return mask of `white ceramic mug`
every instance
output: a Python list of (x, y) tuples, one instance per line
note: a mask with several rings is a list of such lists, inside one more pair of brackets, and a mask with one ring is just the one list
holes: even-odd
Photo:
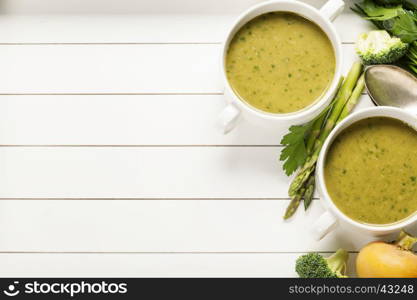
[(324, 166), (327, 154), (330, 147), (335, 138), (346, 128), (358, 121), (366, 118), (375, 117), (388, 117), (396, 119), (406, 123), (417, 131), (417, 117), (409, 113), (402, 109), (391, 107), (374, 107), (360, 111), (349, 116), (334, 128), (326, 140), (324, 144), (317, 162), (317, 169), (316, 178), (318, 190), (321, 197), (321, 202), (327, 210), (319, 218), (313, 228), (313, 235), (317, 240), (321, 239), (335, 228), (339, 223), (343, 226), (375, 237), (390, 234), (408, 226), (417, 224), (417, 212), (405, 219), (395, 223), (389, 224), (375, 225), (360, 223), (348, 217), (338, 209), (331, 199), (327, 191), (324, 178)]
[[(228, 104), (220, 116), (220, 124), (226, 134), (236, 126), (238, 120), (241, 116), (256, 124), (272, 128), (278, 124), (285, 124), (290, 125), (303, 123), (309, 121), (319, 114), (322, 109), (330, 102), (336, 91), (341, 74), (342, 60), (341, 42), (332, 22), (342, 11), (345, 3), (341, 0), (330, 0), (319, 10), (311, 6), (301, 2), (292, 0), (274, 0), (261, 3), (249, 9), (238, 17), (228, 33), (222, 47), (221, 64), (222, 75), (225, 86), (225, 97)], [(261, 111), (251, 106), (242, 100), (234, 92), (227, 79), (225, 67), (225, 61), (228, 47), (230, 42), (238, 30), (249, 21), (258, 16), (270, 12), (275, 12), (277, 11), (291, 12), (300, 15), (316, 24), (325, 32), (332, 44), (334, 50), (336, 62), (334, 78), (327, 92), (319, 99), (312, 104), (302, 110), (290, 113), (280, 114), (275, 114)]]

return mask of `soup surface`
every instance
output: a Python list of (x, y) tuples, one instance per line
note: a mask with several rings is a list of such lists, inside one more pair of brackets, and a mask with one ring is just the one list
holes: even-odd
[(311, 104), (325, 92), (333, 79), (335, 68), (335, 58), (332, 45), (325, 33), (314, 23), (298, 15), (290, 13), (275, 12), (258, 16), (246, 24), (236, 33), (229, 46), (225, 62), (228, 81), (236, 93), (245, 101), (254, 107), (267, 112), (276, 113), (287, 113), (300, 110)]
[(327, 189), (332, 200), (342, 212), (353, 219), (364, 223), (381, 224), (386, 224), (395, 222), (405, 218), (417, 211), (417, 132), (407, 125), (397, 120), (384, 117), (375, 117), (362, 120), (352, 125), (343, 131), (333, 143), (328, 153), (325, 165), (325, 180)]

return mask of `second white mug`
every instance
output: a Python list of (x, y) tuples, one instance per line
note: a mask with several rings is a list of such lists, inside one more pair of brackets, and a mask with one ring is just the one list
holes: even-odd
[(317, 162), (316, 171), (316, 181), (320, 197), (320, 201), (326, 210), (319, 218), (313, 226), (313, 235), (316, 240), (320, 240), (333, 230), (339, 225), (370, 236), (383, 236), (400, 230), (403, 228), (417, 224), (417, 213), (401, 221), (390, 224), (375, 225), (362, 223), (354, 220), (348, 217), (342, 212), (337, 207), (333, 202), (326, 188), (324, 176), (324, 168), (327, 154), (332, 143), (339, 134), (347, 127), (360, 120), (372, 117), (387, 117), (399, 120), (406, 123), (417, 131), (417, 117), (409, 113), (402, 109), (391, 107), (373, 107), (356, 112), (346, 118), (335, 127), (330, 134), (323, 145)]

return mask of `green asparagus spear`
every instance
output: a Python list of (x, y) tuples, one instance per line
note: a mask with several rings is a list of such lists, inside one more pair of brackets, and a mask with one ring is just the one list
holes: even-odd
[(335, 102), (334, 106), (326, 122), (326, 123), (314, 145), (314, 150), (311, 156), (307, 160), (304, 165), (300, 170), (298, 174), (294, 179), (290, 186), (289, 191), (289, 196), (294, 197), (297, 191), (301, 188), (309, 177), (311, 173), (314, 169), (314, 166), (318, 158), (320, 151), (325, 140), (331, 131), (334, 127), (346, 103), (350, 97), (362, 70), (362, 66), (360, 62), (355, 62), (352, 67), (347, 76), (341, 88), (341, 91), (338, 96)]
[(329, 110), (332, 108), (335, 102), (334, 100), (338, 98), (340, 94), (341, 90), (340, 88), (344, 80), (343, 76), (340, 77), (337, 87), (337, 91), (338, 91), (335, 97), (332, 101), (330, 105), (328, 105), (322, 113), (320, 113), (316, 120), (314, 122), (310, 133), (307, 141), (306, 146), (307, 154), (311, 154), (314, 149), (314, 145), (318, 136), (319, 136), (321, 130), (323, 126), (323, 124), (326, 120), (327, 119)]
[(306, 146), (307, 154), (311, 154), (314, 148), (314, 145), (316, 140), (319, 135), (323, 124), (325, 120), (327, 114), (322, 114), (318, 119), (314, 121), (311, 131), (307, 140)]
[(332, 109), (318, 138), (314, 144), (312, 154), (311, 154), (302, 168), (291, 184), (289, 193), (292, 199), (284, 217), (286, 219), (290, 218), (294, 213), (298, 207), (302, 198), (304, 198), (304, 205), (306, 210), (311, 203), (315, 187), (314, 175), (315, 167), (321, 148), (325, 140), (335, 125), (348, 115), (358, 101), (358, 100), (364, 87), (363, 75), (359, 78), (362, 68), (361, 64), (355, 63), (352, 67), (346, 79), (334, 100)]
[(304, 204), (305, 210), (308, 208), (311, 203), (313, 196), (315, 188), (315, 182), (314, 171), (310, 176), (304, 187), (303, 187), (298, 191), (296, 196), (292, 198), (290, 203), (287, 208), (283, 219), (287, 219), (291, 217), (295, 212), (300, 204), (301, 200), (304, 199)]
[(354, 89), (350, 98), (343, 109), (337, 121), (338, 124), (341, 121), (350, 113), (357, 103), (363, 90), (365, 86), (364, 74), (362, 74), (358, 80), (358, 81)]
[(315, 189), (315, 172), (312, 172), (306, 184), (306, 186), (304, 196), (304, 207), (306, 211), (310, 205), (313, 198), (314, 193)]
[(305, 192), (305, 188), (303, 186), (292, 199), (286, 210), (284, 217), (284, 219), (288, 219), (289, 218), (294, 214), (298, 207), (303, 197)]
[(326, 122), (325, 126), (321, 132), (319, 137), (316, 141), (314, 146), (315, 152), (319, 153), (321, 149), (322, 145), (329, 134), (336, 124), (342, 111), (350, 97), (362, 70), (362, 64), (359, 62), (355, 62), (352, 66), (347, 76), (345, 81), (342, 86), (335, 100), (335, 104)]

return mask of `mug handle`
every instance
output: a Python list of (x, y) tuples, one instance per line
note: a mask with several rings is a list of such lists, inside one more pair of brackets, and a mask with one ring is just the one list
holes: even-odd
[(226, 134), (230, 132), (236, 126), (240, 116), (241, 112), (234, 104), (230, 103), (223, 110), (219, 116), (218, 124), (223, 130), (224, 134)]
[(326, 211), (319, 218), (315, 223), (313, 226), (312, 234), (313, 234), (314, 239), (318, 241), (325, 237), (325, 236), (336, 228), (338, 222), (337, 220), (330, 212)]
[(343, 0), (329, 0), (321, 7), (320, 11), (322, 15), (332, 21), (336, 19), (344, 9), (345, 4)]

